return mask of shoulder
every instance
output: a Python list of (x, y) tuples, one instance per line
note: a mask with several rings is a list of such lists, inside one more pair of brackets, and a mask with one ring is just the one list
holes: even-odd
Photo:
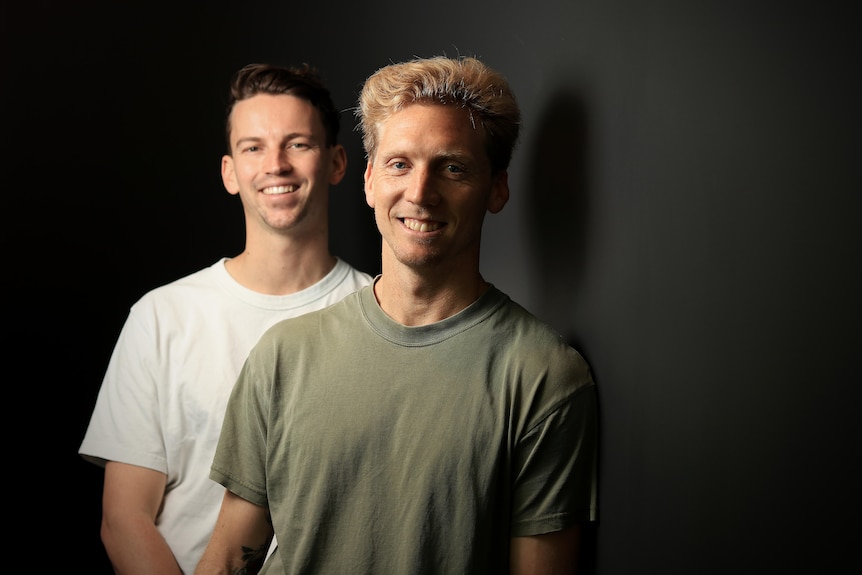
[(514, 300), (507, 298), (500, 307), (497, 321), (505, 325), (519, 336), (517, 340), (520, 345), (568, 353), (567, 348), (572, 349), (559, 332), (548, 323), (537, 317)]
[(504, 346), (510, 354), (510, 360), (517, 362), (523, 369), (536, 373), (543, 373), (547, 375), (547, 380), (560, 382), (569, 388), (579, 388), (593, 383), (589, 364), (580, 352), (567, 342), (564, 337), (549, 324), (537, 317), (513, 300), (507, 299), (500, 308), (494, 331), (506, 339)]
[(298, 315), (280, 320), (267, 329), (260, 339), (259, 344), (273, 344), (281, 346), (311, 347), (309, 342), (319, 338), (336, 339), (354, 321), (360, 316), (359, 305), (360, 293), (365, 289), (371, 289), (367, 286), (361, 286), (345, 295), (327, 306)]
[(200, 269), (151, 289), (144, 294), (141, 299), (155, 299), (185, 292), (185, 291), (203, 288), (207, 288), (217, 284), (220, 278), (227, 275), (227, 271), (224, 267), (223, 260), (220, 260), (214, 264), (204, 268)]
[(132, 314), (145, 314), (149, 312), (169, 313), (171, 309), (181, 312), (184, 306), (196, 305), (209, 297), (205, 294), (217, 294), (223, 292), (219, 287), (222, 280), (221, 275), (228, 275), (221, 261), (220, 261), (213, 265), (201, 269), (169, 282), (151, 289), (143, 294), (139, 299), (132, 304), (131, 308)]
[(336, 265), (332, 272), (336, 277), (340, 283), (349, 285), (357, 289), (371, 283), (373, 279), (371, 275), (354, 267), (340, 258), (337, 258)]

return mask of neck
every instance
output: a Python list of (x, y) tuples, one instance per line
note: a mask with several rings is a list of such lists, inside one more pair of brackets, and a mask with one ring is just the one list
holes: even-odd
[(243, 252), (226, 262), (227, 270), (233, 278), (243, 286), (260, 293), (271, 295), (286, 295), (303, 290), (318, 282), (332, 270), (336, 262), (336, 258), (330, 254), (326, 242), (305, 243), (301, 245), (289, 242), (281, 245), (261, 245), (254, 247), (247, 245)]
[(431, 273), (422, 273), (402, 266), (391, 271), (387, 271), (384, 265), (383, 272), (374, 287), (376, 297), (382, 309), (393, 319), (406, 326), (415, 326), (426, 325), (437, 322), (452, 316), (464, 309), (474, 302), (489, 289), (489, 285), (477, 270), (467, 273), (458, 273), (440, 274), (438, 269)]

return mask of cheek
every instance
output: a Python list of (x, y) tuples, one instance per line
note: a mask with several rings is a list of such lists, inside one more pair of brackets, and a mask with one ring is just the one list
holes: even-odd
[(471, 225), (481, 228), (484, 220), (488, 212), (488, 207), (487, 202), (478, 202), (472, 203), (467, 205), (463, 205), (460, 211), (464, 219), (469, 220)]
[(387, 177), (387, 175), (378, 173), (366, 179), (364, 187), (366, 201), (367, 205), (378, 211), (389, 212), (402, 196), (404, 189), (404, 179)]
[(250, 165), (248, 161), (237, 163), (234, 164), (234, 178), (240, 182), (246, 181), (252, 178), (255, 172)]

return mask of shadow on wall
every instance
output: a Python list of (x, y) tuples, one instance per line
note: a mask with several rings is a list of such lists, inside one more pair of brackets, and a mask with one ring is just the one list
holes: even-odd
[[(582, 345), (566, 317), (578, 290), (584, 272), (589, 205), (587, 189), (586, 156), (587, 133), (584, 101), (575, 93), (560, 91), (551, 98), (540, 117), (528, 160), (527, 171), (531, 189), (526, 196), (527, 229), (532, 258), (536, 263), (535, 273), (538, 308), (535, 314), (543, 318), (564, 318), (556, 327), (570, 345), (583, 352)], [(592, 574), (596, 571), (597, 537), (596, 524), (583, 525), (580, 549), (579, 573)]]
[[(578, 289), (584, 270), (589, 206), (587, 189), (586, 156), (587, 132), (583, 100), (575, 93), (560, 91), (550, 99), (538, 121), (536, 135), (528, 159), (528, 180), (532, 188), (526, 196), (527, 229), (532, 258), (536, 263), (535, 275), (538, 306), (536, 313), (543, 318), (566, 318)], [(571, 325), (555, 325), (569, 343), (580, 349)]]

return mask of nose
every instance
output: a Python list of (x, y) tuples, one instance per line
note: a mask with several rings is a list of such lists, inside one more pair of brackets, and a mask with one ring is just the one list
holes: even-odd
[(287, 150), (279, 147), (274, 147), (267, 150), (264, 160), (264, 171), (269, 174), (280, 174), (289, 171), (292, 167)]
[(410, 202), (419, 205), (436, 205), (440, 198), (437, 188), (437, 184), (430, 170), (418, 167), (413, 169), (405, 191), (405, 199)]

